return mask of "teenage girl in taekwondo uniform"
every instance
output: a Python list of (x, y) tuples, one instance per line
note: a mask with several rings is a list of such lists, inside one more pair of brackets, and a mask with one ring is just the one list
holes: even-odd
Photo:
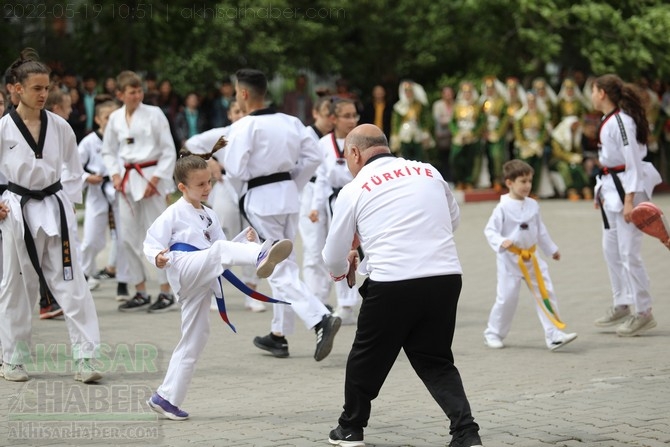
[(599, 158), (601, 169), (595, 189), (595, 195), (602, 214), (604, 226), (602, 244), (611, 282), (613, 303), (604, 316), (595, 321), (595, 325), (601, 327), (619, 325), (615, 333), (620, 336), (633, 336), (657, 326), (652, 314), (652, 298), (649, 291), (649, 279), (641, 257), (642, 232), (631, 222), (631, 213), (634, 206), (650, 199), (655, 185), (661, 182), (660, 176), (651, 163), (641, 161), (647, 154), (646, 143), (649, 131), (644, 109), (634, 86), (625, 83), (616, 75), (610, 74), (597, 78), (593, 84), (591, 96), (593, 107), (605, 114), (599, 130), (600, 151)]
[(25, 49), (11, 68), (16, 82), (14, 86), (20, 98), (19, 106), (0, 120), (0, 171), (7, 176), (8, 188), (3, 195), (0, 229), (3, 237), (4, 273), (0, 295), (0, 313), (3, 319), (0, 330), (4, 361), (2, 374), (7, 381), (25, 381), (29, 379), (23, 365), (30, 355), (31, 321), (40, 286), (47, 287), (62, 306), (72, 344), (72, 353), (77, 365), (75, 379), (87, 383), (99, 380), (101, 376), (92, 365), (91, 359), (96, 356), (99, 343), (99, 328), (95, 307), (77, 256), (77, 250), (74, 244), (77, 226), (73, 203), (81, 201), (82, 169), (77, 152), (75, 135), (67, 122), (53, 113), (44, 110), (49, 84), (49, 69)]

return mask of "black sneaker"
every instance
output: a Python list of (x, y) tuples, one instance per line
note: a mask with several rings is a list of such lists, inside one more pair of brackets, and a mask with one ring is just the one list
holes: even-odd
[(164, 293), (160, 293), (158, 296), (157, 301), (151, 305), (148, 309), (148, 313), (159, 313), (168, 311), (175, 308), (174, 303), (175, 303), (174, 296)]
[(448, 447), (483, 447), (480, 436), (477, 429), (469, 429), (459, 432), (455, 433)]
[(132, 298), (118, 307), (118, 310), (122, 312), (134, 312), (144, 310), (151, 304), (150, 297), (151, 296), (143, 297), (140, 293), (136, 293)]
[(253, 342), (255, 346), (263, 350), (270, 352), (274, 356), (278, 358), (285, 358), (289, 356), (288, 343), (286, 339), (278, 340), (273, 339), (271, 334), (262, 337), (258, 336), (254, 338)]
[(363, 434), (363, 430), (361, 429), (344, 428), (338, 425), (335, 429), (331, 430), (329, 437), (329, 444), (347, 447), (363, 447), (365, 446)]
[(323, 317), (321, 322), (315, 326), (316, 336), (317, 334), (316, 347), (314, 357), (316, 361), (320, 361), (327, 357), (332, 350), (334, 338), (341, 325), (341, 318), (331, 314), (325, 314)]
[(127, 301), (131, 298), (130, 297), (128, 292), (127, 283), (123, 282), (118, 282), (117, 284), (116, 301)]
[(104, 280), (113, 279), (116, 277), (115, 273), (112, 273), (105, 268), (93, 275), (93, 279), (94, 278), (98, 280)]

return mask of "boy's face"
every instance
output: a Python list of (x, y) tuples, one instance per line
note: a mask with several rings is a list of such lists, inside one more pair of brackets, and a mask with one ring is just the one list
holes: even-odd
[(232, 104), (228, 110), (228, 119), (233, 123), (237, 121), (241, 118), (245, 116), (241, 109), (237, 101), (233, 103)]
[(107, 124), (109, 120), (110, 114), (117, 108), (110, 107), (102, 108), (98, 114), (94, 118), (95, 123), (100, 127), (100, 133), (104, 133)]
[(61, 103), (54, 107), (53, 112), (57, 114), (64, 119), (68, 120), (72, 111), (72, 99), (70, 95), (64, 94)]
[(332, 123), (329, 118), (330, 118), (330, 110), (329, 103), (324, 101), (320, 106), (318, 110), (313, 110), (312, 114), (314, 119), (317, 124), (332, 128)]
[(505, 180), (506, 187), (509, 189), (511, 198), (518, 200), (528, 197), (531, 191), (533, 175), (529, 174), (527, 175), (520, 176), (512, 180)]
[(139, 106), (143, 99), (143, 91), (141, 86), (136, 87), (130, 86), (126, 86), (123, 91), (120, 92), (120, 98), (123, 103), (127, 109), (134, 110)]

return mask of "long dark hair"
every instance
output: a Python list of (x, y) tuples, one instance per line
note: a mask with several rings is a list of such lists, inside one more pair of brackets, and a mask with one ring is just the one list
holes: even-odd
[(39, 58), (35, 50), (31, 48), (24, 48), (21, 52), (19, 57), (12, 64), (9, 69), (10, 75), (15, 83), (22, 83), (32, 74), (47, 74), (51, 73), (47, 66), (40, 62), (39, 63)]
[(628, 83), (624, 83), (620, 77), (614, 74), (606, 74), (595, 79), (595, 85), (604, 91), (610, 100), (633, 119), (636, 125), (636, 140), (641, 144), (646, 144), (649, 137), (649, 127), (644, 107), (638, 89), (635, 85)]

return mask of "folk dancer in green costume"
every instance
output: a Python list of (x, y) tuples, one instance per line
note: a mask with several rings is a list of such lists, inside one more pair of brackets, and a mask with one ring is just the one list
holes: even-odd
[[(507, 105), (504, 98), (504, 85), (497, 79), (491, 76), (484, 79), (482, 91), (482, 95), (479, 100), (484, 117), (485, 123), (482, 135), (482, 149), (488, 160), (488, 168), (491, 185), (498, 192), (502, 191), (503, 184), (502, 173), (502, 165), (506, 161), (505, 146), (505, 138), (509, 123), (507, 112)], [(478, 172), (477, 166), (475, 166), (475, 177)]]
[(426, 151), (434, 147), (435, 143), (431, 135), (432, 124), (431, 119), (431, 111), (425, 91), (422, 86), (412, 81), (404, 81), (400, 83), (399, 94), (399, 100), (394, 104), (391, 122), (391, 148), (393, 152), (399, 153), (403, 158), (420, 161), (424, 161), (427, 155)]
[(484, 122), (484, 116), (481, 112), (481, 107), (477, 104), (478, 94), (471, 82), (462, 82), (457, 95), (454, 115), (451, 122), (452, 138), (451, 164), (453, 171), (453, 176), (457, 190), (471, 190), (475, 182), (475, 175), (476, 159), (481, 156), (480, 137)]

